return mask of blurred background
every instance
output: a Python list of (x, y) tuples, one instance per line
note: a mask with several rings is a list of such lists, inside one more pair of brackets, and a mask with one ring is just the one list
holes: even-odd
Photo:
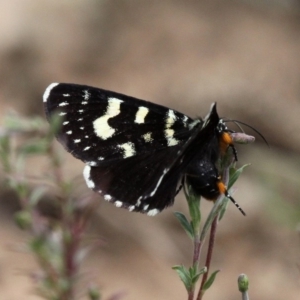
[[(0, 118), (11, 108), (26, 116), (43, 115), (42, 94), (50, 82), (68, 82), (85, 84), (112, 90), (168, 106), (192, 117), (205, 116), (212, 102), (217, 102), (219, 115), (245, 122), (259, 130), (270, 143), (269, 149), (259, 136), (254, 145), (238, 146), (239, 164), (251, 163), (238, 182), (234, 197), (247, 213), (246, 218), (231, 204), (218, 229), (212, 269), (221, 269), (213, 286), (204, 299), (241, 299), (236, 283), (239, 273), (246, 273), (250, 279), (250, 298), (255, 299), (300, 299), (300, 242), (297, 228), (300, 217), (300, 158), (299, 154), (300, 144), (299, 117), (300, 113), (300, 2), (296, 0), (226, 1), (217, 0), (199, 1), (167, 0), (163, 1), (133, 0), (78, 0), (74, 1), (16, 0), (0, 0)], [(173, 206), (154, 218), (116, 208), (99, 198), (99, 207), (92, 219), (89, 233), (105, 241), (84, 263), (82, 271), (92, 270), (94, 280), (100, 287), (105, 297), (117, 292), (125, 293), (124, 299), (187, 299), (184, 287), (171, 267), (177, 264), (189, 265), (192, 259), (190, 242), (173, 215), (174, 210), (188, 211), (181, 193)], [(25, 241), (28, 237), (16, 227), (11, 217), (18, 207), (16, 198), (0, 192), (0, 299), (8, 300), (23, 299), (33, 300), (40, 299), (34, 293), (34, 283), (27, 275), (38, 268), (30, 255), (14, 251), (11, 246)], [(82, 173), (83, 164), (66, 153), (66, 171), (69, 177)], [(211, 208), (211, 202), (202, 202), (204, 214)], [(32, 161), (30, 167), (33, 172), (39, 168), (38, 161)], [(248, 134), (254, 134), (249, 128)]]

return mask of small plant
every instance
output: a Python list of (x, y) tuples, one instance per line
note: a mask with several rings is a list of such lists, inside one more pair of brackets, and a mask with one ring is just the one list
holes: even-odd
[[(188, 294), (188, 300), (201, 300), (205, 292), (210, 288), (214, 281), (219, 270), (211, 272), (210, 267), (214, 245), (215, 237), (218, 223), (223, 217), (225, 213), (229, 199), (222, 194), (218, 198), (215, 202), (201, 229), (201, 216), (200, 203), (201, 197), (194, 192), (191, 186), (187, 184), (183, 185), (185, 197), (186, 197), (189, 209), (189, 219), (183, 214), (179, 212), (175, 212), (176, 217), (193, 243), (193, 254), (192, 265), (188, 268), (182, 265), (177, 265), (172, 268), (176, 271), (184, 284)], [(222, 174), (222, 179), (227, 186), (229, 191), (247, 165), (246, 164), (237, 170), (235, 167), (235, 162), (233, 153), (229, 150), (225, 155), (220, 158), (219, 165), (220, 174)], [(209, 231), (210, 231), (207, 254), (204, 267), (200, 268), (199, 263), (202, 249), (206, 238)], [(248, 143), (254, 141), (254, 138), (245, 134), (240, 133), (236, 133), (232, 135), (235, 142), (244, 143)], [(196, 287), (198, 282), (200, 285), (197, 292)]]
[[(5, 172), (8, 186), (15, 191), (19, 199), (21, 208), (15, 215), (15, 222), (21, 229), (30, 231), (31, 236), (24, 248), (33, 254), (39, 265), (41, 270), (33, 275), (37, 283), (37, 292), (42, 298), (52, 300), (68, 300), (75, 299), (79, 292), (77, 288), (80, 277), (79, 267), (83, 259), (91, 249), (91, 245), (85, 248), (81, 245), (90, 215), (94, 208), (95, 203), (91, 197), (83, 194), (64, 178), (62, 168), (63, 160), (54, 145), (53, 140), (54, 133), (58, 130), (59, 124), (55, 118), (52, 121), (52, 127), (41, 118), (24, 119), (15, 114), (9, 114), (5, 119), (0, 134), (0, 156), (2, 167)], [(34, 177), (28, 174), (31, 167), (28, 161), (34, 156), (35, 161), (41, 161), (42, 157), (47, 157), (47, 173), (42, 169), (40, 176)], [(100, 300), (100, 294), (97, 288), (92, 284), (86, 287), (85, 295), (92, 300)], [(48, 210), (42, 210), (45, 205), (51, 208), (52, 214)], [(39, 167), (36, 162), (34, 168)], [(52, 199), (47, 201), (47, 197)]]

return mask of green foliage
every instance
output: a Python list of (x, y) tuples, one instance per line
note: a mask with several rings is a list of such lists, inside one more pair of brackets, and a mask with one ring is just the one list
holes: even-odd
[(219, 271), (220, 270), (217, 270), (213, 272), (204, 284), (202, 290), (203, 291), (205, 291), (209, 289), (215, 280), (216, 276)]
[(174, 212), (175, 217), (176, 217), (188, 235), (193, 241), (194, 237), (194, 229), (191, 221), (190, 223), (187, 218), (183, 213), (179, 212)]
[(180, 278), (184, 284), (187, 291), (190, 292), (194, 289), (194, 287), (198, 280), (200, 276), (206, 272), (206, 268), (203, 268), (199, 271), (197, 270), (197, 266), (193, 266), (187, 269), (187, 268), (182, 265), (178, 266), (173, 266), (172, 269), (174, 269), (178, 274)]
[(230, 189), (238, 179), (239, 177), (242, 173), (246, 167), (250, 166), (250, 164), (246, 164), (244, 165), (238, 169), (234, 168), (230, 168), (230, 177), (228, 185), (228, 190), (230, 190)]

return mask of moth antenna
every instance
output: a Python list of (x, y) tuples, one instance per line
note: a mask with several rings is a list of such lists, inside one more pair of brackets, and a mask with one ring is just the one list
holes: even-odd
[(240, 206), (229, 194), (227, 190), (226, 190), (224, 194), (227, 198), (231, 200), (232, 202), (245, 217), (246, 215), (246, 214), (242, 208)]
[(241, 127), (243, 126), (240, 126), (239, 122), (237, 122), (233, 120), (234, 124), (244, 133), (245, 133), (243, 128)]

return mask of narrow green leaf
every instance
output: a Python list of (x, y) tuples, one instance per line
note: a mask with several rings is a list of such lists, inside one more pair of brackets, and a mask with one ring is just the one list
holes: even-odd
[(219, 217), (219, 221), (223, 219), (222, 218), (224, 217), (225, 212), (226, 212), (229, 201), (230, 200), (226, 197), (224, 197), (222, 205), (220, 210)]
[(203, 286), (202, 290), (205, 291), (209, 289), (213, 283), (215, 279), (217, 274), (220, 270), (216, 270), (218, 271), (213, 272)]
[(192, 225), (195, 233), (196, 232), (200, 229), (199, 228), (201, 220), (201, 216), (199, 204), (199, 201), (190, 201), (188, 202), (189, 206), (189, 210), (192, 221)]
[(180, 278), (183, 282), (185, 286), (187, 291), (191, 291), (192, 290), (199, 279), (200, 275), (204, 274), (207, 270), (206, 267), (201, 269), (199, 272), (197, 265), (196, 267), (196, 265), (187, 269), (183, 266), (182, 265), (178, 266), (174, 266), (173, 269), (178, 273)]
[(175, 217), (177, 218), (181, 225), (184, 229), (188, 235), (193, 241), (194, 238), (194, 233), (193, 228), (190, 223), (187, 219), (185, 215), (179, 212), (174, 212)]
[(192, 290), (193, 284), (190, 275), (189, 271), (182, 265), (180, 266), (176, 266), (172, 267), (178, 274), (180, 278), (184, 284), (186, 289), (188, 292)]
[(231, 168), (230, 171), (230, 178), (227, 189), (229, 190), (234, 184), (237, 180), (245, 168), (251, 164), (246, 164), (244, 165), (238, 169)]
[(198, 270), (198, 268), (197, 264), (189, 268), (189, 273), (191, 277), (193, 277), (197, 274)]
[(190, 276), (193, 286), (196, 284), (201, 274), (203, 274), (202, 271), (203, 273), (203, 269), (202, 269), (199, 271), (197, 270), (198, 268), (196, 265), (194, 266), (190, 268), (189, 267)]
[(36, 205), (41, 198), (45, 193), (46, 191), (45, 187), (41, 187), (43, 186), (39, 187), (36, 187), (31, 193), (29, 197), (29, 203), (32, 207)]
[(199, 234), (199, 228), (201, 220), (200, 206), (200, 202), (201, 198), (200, 195), (196, 194), (190, 185), (186, 184), (184, 186), (184, 192), (188, 203), (189, 211), (191, 218), (191, 223), (193, 228), (194, 234)]

